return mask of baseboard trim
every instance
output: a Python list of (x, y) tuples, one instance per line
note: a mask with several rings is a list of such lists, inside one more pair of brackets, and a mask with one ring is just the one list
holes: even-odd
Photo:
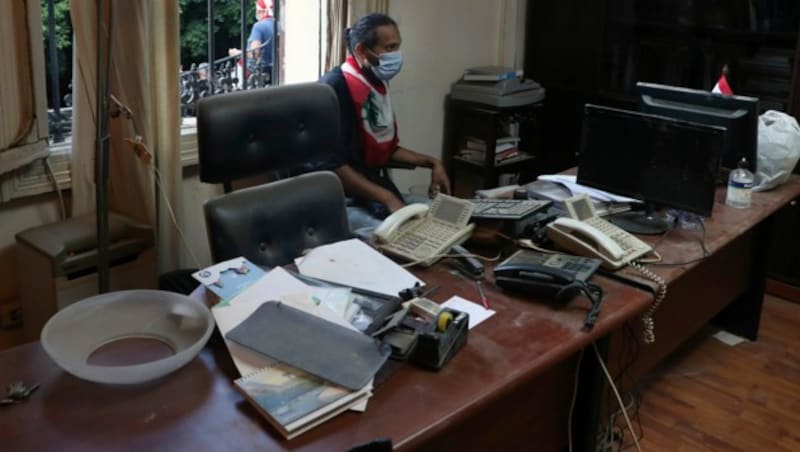
[(772, 295), (800, 304), (800, 287), (791, 285), (780, 281), (768, 278), (766, 281), (766, 292)]

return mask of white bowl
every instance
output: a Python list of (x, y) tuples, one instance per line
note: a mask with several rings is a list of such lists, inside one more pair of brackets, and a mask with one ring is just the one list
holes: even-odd
[[(177, 293), (154, 290), (131, 290), (106, 293), (88, 298), (60, 310), (45, 324), (41, 336), (41, 342), (46, 353), (64, 370), (80, 378), (99, 383), (126, 384), (139, 383), (161, 377), (178, 369), (193, 359), (206, 343), (213, 330), (214, 322), (209, 309), (199, 301)], [(137, 364), (112, 366), (88, 364), (89, 357), (99, 348), (120, 339), (156, 339), (170, 347), (173, 354), (165, 358)]]

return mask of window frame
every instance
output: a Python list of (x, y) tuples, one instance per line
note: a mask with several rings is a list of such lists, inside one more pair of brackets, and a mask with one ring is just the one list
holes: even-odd
[[(39, 148), (34, 157), (25, 157), (33, 161), (0, 175), (0, 206), (9, 201), (62, 190), (70, 190), (72, 185), (71, 164), (72, 139), (57, 143), (50, 143), (47, 102), (47, 89), (45, 77), (46, 71), (44, 47), (40, 34), (42, 10), (39, 0), (25, 0), (27, 10), (29, 49), (34, 78), (33, 90), (36, 101), (36, 124), (34, 128), (39, 134)], [(183, 168), (198, 165), (196, 117), (184, 117), (181, 124), (179, 158)], [(324, 40), (328, 39), (324, 32), (324, 25), (320, 25), (319, 45), (321, 49)], [(324, 17), (325, 2), (321, 0), (319, 0), (320, 15)], [(24, 144), (19, 148), (32, 145)], [(318, 59), (316, 55), (312, 57)]]

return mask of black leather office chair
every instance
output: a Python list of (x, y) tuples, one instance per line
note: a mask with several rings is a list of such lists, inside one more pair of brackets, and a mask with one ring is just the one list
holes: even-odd
[(306, 249), (351, 237), (342, 186), (336, 175), (328, 171), (314, 172), (231, 192), (231, 182), (268, 172), (292, 168), (320, 158), (338, 141), (339, 131), (338, 108), (334, 91), (329, 86), (316, 83), (307, 83), (252, 90), (209, 97), (198, 103), (198, 149), (201, 181), (225, 184), (226, 195), (207, 201), (204, 207), (212, 259), (217, 262), (243, 255), (258, 265), (270, 267), (289, 263)]

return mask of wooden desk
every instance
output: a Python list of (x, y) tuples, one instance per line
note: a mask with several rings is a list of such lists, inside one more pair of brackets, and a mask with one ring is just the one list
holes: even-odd
[[(489, 283), (485, 289), (496, 315), (471, 331), (468, 344), (442, 371), (435, 373), (403, 365), (376, 390), (365, 414), (346, 413), (290, 441), (284, 441), (231, 386), (237, 375), (222, 343), (211, 344), (187, 366), (159, 381), (128, 387), (96, 385), (67, 375), (46, 356), (37, 342), (0, 352), (0, 386), (18, 380), (41, 382), (41, 387), (26, 403), (0, 409), (0, 444), (4, 450), (136, 450), (280, 450), (284, 449), (341, 450), (379, 438), (391, 438), (398, 449), (464, 450), (509, 449), (560, 450), (566, 445), (567, 415), (574, 385), (577, 352), (597, 339), (609, 340), (609, 356), (615, 357), (615, 338), (625, 322), (639, 323), (637, 319), (652, 299), (649, 293), (610, 279), (598, 278), (606, 293), (598, 323), (589, 334), (580, 331), (588, 303), (581, 297), (562, 307), (505, 294)], [(656, 270), (670, 282), (670, 295), (656, 314), (656, 344), (643, 347), (636, 365), (643, 372), (681, 342), (692, 331), (722, 311), (718, 319), (735, 327), (757, 332), (763, 277), (763, 241), (769, 215), (800, 192), (800, 179), (795, 177), (778, 191), (754, 195), (754, 208), (738, 211), (718, 204), (707, 224), (709, 249), (715, 254), (701, 263)], [(476, 300), (476, 286), (451, 274), (444, 266), (436, 266), (418, 273), (427, 283), (441, 286), (430, 298), (442, 301), (454, 295)], [(668, 261), (700, 255), (695, 233), (674, 232), (656, 247)]]
[[(800, 194), (800, 177), (795, 175), (785, 184), (773, 191), (753, 193), (750, 209), (733, 209), (724, 204), (725, 188), (718, 189), (711, 218), (705, 219), (706, 246), (712, 254), (702, 261), (680, 266), (647, 266), (668, 283), (668, 295), (655, 314), (656, 343), (649, 345), (641, 344), (639, 356), (629, 369), (628, 376), (634, 380), (644, 375), (665, 357), (709, 321), (732, 333), (753, 340), (757, 338), (766, 279), (766, 269), (772, 214)], [(674, 230), (665, 237), (647, 239), (662, 256), (664, 262), (682, 262), (702, 257), (701, 231)], [(628, 357), (620, 355), (622, 335), (612, 337), (610, 351), (611, 362), (624, 362)], [(640, 322), (633, 322), (637, 337), (641, 339)]]
[[(396, 448), (483, 449), (499, 446), (556, 450), (566, 444), (566, 419), (574, 381), (576, 351), (621, 326), (625, 320), (643, 312), (650, 299), (649, 294), (615, 281), (602, 281), (607, 293), (598, 323), (591, 333), (579, 332), (589, 303), (584, 299), (576, 299), (566, 306), (553, 306), (510, 296), (488, 283), (486, 292), (496, 315), (471, 331), (468, 344), (442, 371), (435, 373), (404, 364), (375, 391), (365, 414), (346, 413), (290, 441), (284, 441), (233, 388), (231, 380), (238, 376), (223, 344), (211, 344), (187, 366), (159, 381), (128, 387), (98, 385), (74, 378), (61, 370), (45, 354), (39, 343), (31, 343), (0, 353), (0, 385), (19, 380), (41, 382), (41, 387), (28, 402), (0, 410), (0, 443), (4, 450), (166, 449), (171, 450), (275, 450), (280, 449), (343, 450), (377, 438), (391, 438)], [(441, 286), (431, 297), (440, 302), (454, 295), (476, 300), (477, 290), (473, 283), (452, 275), (445, 266), (436, 266), (419, 273), (429, 283)]]

